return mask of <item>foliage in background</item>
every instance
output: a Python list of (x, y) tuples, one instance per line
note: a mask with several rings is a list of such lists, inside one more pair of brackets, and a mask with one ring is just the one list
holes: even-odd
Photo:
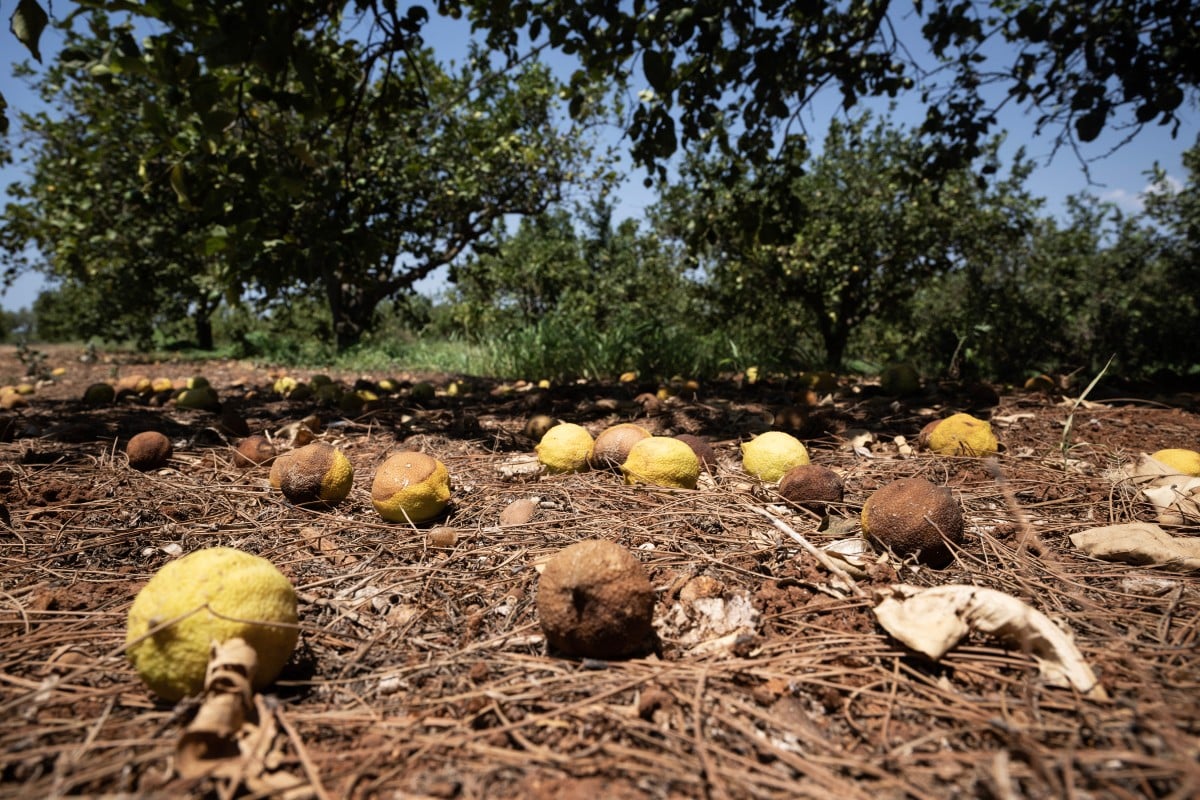
[(1030, 224), (1035, 204), (1021, 188), (1029, 169), (1019, 155), (1009, 176), (989, 184), (977, 181), (975, 173), (962, 168), (934, 182), (919, 169), (924, 149), (917, 136), (866, 115), (846, 123), (832, 124), (820, 155), (805, 161), (806, 148), (785, 151), (775, 162), (751, 165), (738, 158), (716, 157), (688, 162), (683, 182), (668, 193), (663, 216), (666, 225), (686, 243), (719, 315), (716, 324), (752, 327), (760, 337), (794, 345), (798, 366), (809, 366), (817, 354), (828, 368), (840, 368), (853, 333), (869, 319), (893, 327), (903, 322), (905, 302), (924, 282), (955, 269), (968, 269), (981, 257), (1010, 248)]

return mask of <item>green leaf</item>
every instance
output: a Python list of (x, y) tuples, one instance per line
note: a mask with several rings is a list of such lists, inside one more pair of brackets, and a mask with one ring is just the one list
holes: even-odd
[(650, 86), (657, 92), (661, 94), (668, 92), (673, 73), (672, 69), (674, 54), (670, 53), (664, 53), (659, 51), (647, 49), (643, 55), (643, 69)]
[(182, 206), (187, 207), (190, 203), (186, 190), (184, 179), (185, 177), (182, 163), (175, 163), (170, 170), (169, 178), (171, 186), (175, 193), (178, 201)]
[(38, 62), (42, 62), (39, 46), (40, 37), (48, 22), (48, 15), (36, 0), (19, 0), (17, 7), (10, 18), (10, 31), (29, 51)]

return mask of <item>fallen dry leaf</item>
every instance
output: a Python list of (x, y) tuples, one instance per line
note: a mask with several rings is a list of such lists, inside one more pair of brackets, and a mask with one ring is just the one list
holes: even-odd
[(1127, 523), (1088, 529), (1068, 536), (1075, 546), (1089, 555), (1108, 561), (1117, 561), (1140, 565), (1161, 566), (1184, 570), (1200, 570), (1200, 539), (1172, 536), (1154, 523)]
[(1032, 656), (1038, 664), (1039, 671), (1049, 685), (1075, 688), (1094, 700), (1108, 697), (1069, 635), (1043, 614), (1018, 599), (1000, 591), (967, 585), (947, 585), (927, 588), (898, 584), (881, 591), (874, 612), (881, 625), (897, 640), (936, 661), (956, 645), (972, 630), (991, 636)]

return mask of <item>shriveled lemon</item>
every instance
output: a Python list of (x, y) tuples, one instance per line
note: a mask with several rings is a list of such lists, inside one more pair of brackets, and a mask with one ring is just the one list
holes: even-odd
[(215, 547), (193, 552), (163, 566), (138, 593), (129, 611), (127, 633), (127, 657), (147, 686), (164, 699), (174, 701), (202, 691), (211, 644), (239, 637), (243, 639), (257, 652), (258, 662), (253, 683), (256, 689), (265, 688), (279, 675), (297, 643), (297, 598), (291, 582), (268, 560), (230, 547)]
[(766, 482), (778, 482), (791, 468), (810, 463), (809, 455), (805, 446), (796, 437), (781, 431), (768, 431), (741, 445), (743, 464), (745, 471)]
[(393, 522), (423, 522), (435, 517), (445, 509), (451, 495), (450, 476), (444, 464), (435, 458), (424, 453), (411, 451), (402, 451), (392, 455), (377, 469), (371, 492), (373, 506), (383, 519)]
[(535, 448), (539, 462), (553, 472), (574, 472), (586, 470), (592, 455), (594, 443), (593, 438), (585, 427), (572, 423), (560, 423), (547, 430)]
[(298, 505), (333, 505), (345, 499), (351, 491), (354, 473), (354, 467), (341, 450), (325, 442), (314, 442), (290, 452), (279, 469), (279, 483), (281, 491), (292, 502)]
[(671, 437), (652, 436), (636, 442), (629, 451), (629, 455), (621, 467), (626, 484), (640, 483), (673, 488), (692, 489), (696, 487), (700, 471), (700, 462), (695, 452), (687, 443)]
[(1200, 452), (1179, 448), (1170, 448), (1157, 451), (1150, 456), (1156, 460), (1175, 470), (1180, 474), (1195, 477), (1200, 477)]
[(594, 467), (602, 469), (616, 469), (627, 459), (631, 449), (637, 442), (650, 437), (652, 433), (636, 423), (621, 423), (606, 428), (595, 439), (591, 458), (591, 462)]

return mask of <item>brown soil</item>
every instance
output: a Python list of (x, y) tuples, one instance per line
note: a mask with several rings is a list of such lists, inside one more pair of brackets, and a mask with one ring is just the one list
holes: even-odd
[[(1200, 795), (1200, 582), (1192, 575), (1094, 560), (1076, 551), (1067, 536), (1086, 527), (1154, 518), (1153, 510), (1111, 473), (1140, 453), (1167, 447), (1200, 448), (1197, 394), (1117, 399), (1073, 408), (1063, 397), (1004, 390), (991, 405), (986, 391), (945, 386), (900, 401), (848, 380), (824, 401), (778, 380), (747, 386), (732, 378), (664, 402), (640, 395), (657, 385), (579, 384), (542, 390), (468, 378), (424, 406), (408, 403), (404, 382), (430, 378), (444, 390), (452, 376), (333, 375), (342, 380), (396, 378), (402, 387), (353, 419), (311, 402), (290, 403), (271, 392), (276, 371), (247, 363), (139, 363), (132, 357), (81, 363), (79, 351), (57, 347), (47, 361), (67, 372), (38, 388), (27, 408), (0, 414), (0, 496), (12, 522), (0, 525), (0, 796), (226, 796), (229, 779), (177, 777), (172, 753), (197, 704), (164, 705), (148, 693), (122, 656), (125, 620), (133, 596), (154, 571), (178, 554), (220, 543), (269, 557), (295, 583), (301, 599), (302, 642), (265, 706), (279, 726), (269, 760), (272, 774), (300, 785), (293, 797), (712, 798), (1190, 797)], [(934, 664), (888, 636), (873, 616), (871, 591), (899, 582), (926, 586), (963, 582), (1015, 594), (1068, 629), (1109, 697), (1100, 700), (1045, 683), (1032, 656), (975, 634)], [(656, 647), (615, 663), (568, 659), (547, 651), (534, 608), (539, 564), (566, 545), (585, 538), (610, 538), (635, 552), (656, 589)], [(127, 398), (97, 409), (81, 402), (88, 384), (138, 372), (179, 379), (202, 373), (256, 433), (270, 433), (313, 412), (325, 423), (320, 438), (342, 448), (357, 469), (351, 496), (330, 510), (296, 508), (268, 486), (268, 467), (239, 468), (219, 415)], [(966, 538), (947, 570), (920, 569), (886, 558), (869, 563), (852, 593), (760, 512), (782, 519), (815, 546), (858, 535), (857, 512), (874, 488), (910, 475), (952, 488), (967, 516)], [(522, 429), (535, 412), (582, 424), (595, 433), (615, 422), (634, 421), (658, 434), (698, 433), (713, 442), (718, 463), (695, 492), (625, 486), (611, 471), (544, 476)], [(769, 428), (780, 409), (818, 462), (841, 473), (847, 491), (830, 524), (786, 503), (739, 469), (738, 442)], [(444, 517), (418, 528), (381, 522), (370, 502), (370, 477), (390, 451), (427, 451), (447, 464), (455, 487)], [(984, 461), (903, 452), (929, 420), (960, 409), (992, 420), (1003, 445), (1000, 481)], [(169, 467), (144, 473), (128, 469), (122, 447), (133, 434), (160, 429), (175, 445)], [(743, 601), (758, 615), (715, 644), (697, 598)], [(529, 521), (501, 526), (501, 511), (523, 497), (538, 502)], [(12, 347), (0, 348), (0, 385), (24, 374)], [(1064, 422), (1073, 421), (1064, 458)]]

